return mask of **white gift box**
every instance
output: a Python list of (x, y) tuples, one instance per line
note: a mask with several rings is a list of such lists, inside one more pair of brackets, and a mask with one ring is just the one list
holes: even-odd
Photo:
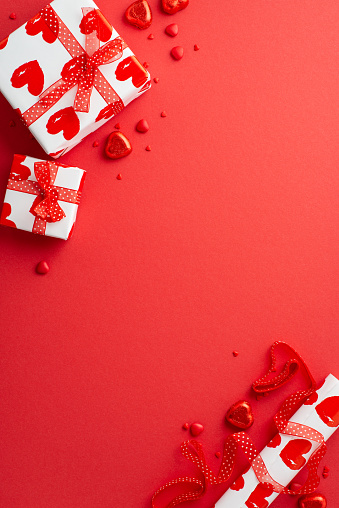
[[(54, 0), (36, 16), (16, 30), (0, 43), (0, 90), (12, 106), (17, 111), (47, 154), (55, 158), (59, 157), (76, 145), (86, 136), (100, 127), (121, 110), (131, 101), (146, 91), (150, 86), (150, 76), (127, 45), (98, 9), (93, 0)], [(79, 82), (91, 68), (92, 85), (87, 98), (88, 112), (79, 110), (74, 102), (79, 89), (88, 87), (88, 81), (80, 87)], [(98, 48), (107, 50), (116, 44), (117, 50), (110, 53), (111, 58), (100, 60)], [(71, 87), (71, 72), (76, 67), (78, 79)], [(60, 93), (63, 85), (65, 90)]]
[[(77, 167), (72, 167), (49, 161), (44, 161), (23, 155), (14, 155), (0, 220), (0, 224), (43, 235), (59, 238), (66, 240), (72, 235), (77, 213), (86, 171)], [(64, 215), (60, 220), (58, 216), (55, 222), (51, 220), (49, 210), (46, 214), (46, 218), (41, 217), (45, 214), (39, 210), (52, 192), (55, 198), (53, 205), (57, 213)], [(40, 168), (40, 174), (52, 172), (51, 185), (42, 186), (41, 177), (37, 172)]]
[[(274, 480), (284, 486), (288, 486), (295, 476), (306, 464), (313, 452), (319, 448), (320, 443), (312, 440), (306, 440), (284, 434), (277, 434), (268, 445), (260, 453), (269, 473)], [(325, 442), (339, 426), (339, 380), (330, 374), (326, 379), (324, 384), (300, 408), (289, 421), (299, 424), (305, 425), (317, 431), (323, 435)], [(260, 484), (252, 468), (245, 472), (226, 492), (215, 505), (215, 508), (267, 508), (276, 498), (280, 494)]]

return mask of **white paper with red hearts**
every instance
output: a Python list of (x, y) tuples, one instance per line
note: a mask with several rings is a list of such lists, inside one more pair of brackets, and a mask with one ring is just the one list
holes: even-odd
[[(43, 38), (42, 31), (35, 35), (27, 35), (26, 23), (9, 35), (7, 43), (0, 45), (0, 90), (15, 110), (19, 108), (22, 113), (37, 103), (39, 96), (34, 94), (41, 93), (39, 78), (43, 72), (43, 91), (60, 79), (63, 66), (73, 58), (58, 39), (52, 43), (46, 42)], [(32, 124), (28, 127), (47, 154), (55, 158), (59, 157), (78, 144), (85, 137), (108, 121), (112, 116), (99, 121), (95, 121), (101, 111), (108, 105), (96, 89), (94, 88), (91, 96), (90, 109), (88, 113), (77, 112), (76, 114), (80, 122), (80, 131), (69, 140), (65, 139), (63, 131), (53, 134), (48, 133), (46, 126), (49, 119), (54, 114), (73, 105), (77, 87), (75, 86), (64, 95), (55, 105)], [(132, 76), (120, 82), (115, 74), (118, 65), (125, 59), (134, 55), (130, 48), (126, 47), (121, 58), (113, 63), (100, 66), (100, 71), (120, 97), (125, 106), (148, 89), (150, 85), (150, 74), (144, 69), (148, 81), (137, 89), (132, 82)], [(85, 35), (81, 33), (79, 26), (83, 17), (82, 7), (98, 8), (92, 0), (55, 0), (50, 3), (52, 7), (84, 49), (85, 45)], [(19, 88), (14, 88), (11, 81), (14, 71), (29, 62), (34, 62), (24, 69), (27, 77), (31, 74), (36, 83), (31, 83), (29, 91), (27, 83)], [(113, 40), (120, 35), (113, 29), (112, 34), (109, 40)], [(107, 43), (101, 42), (100, 47)]]
[[(330, 374), (326, 379), (324, 384), (309, 399), (293, 416), (290, 421), (308, 426), (320, 432), (324, 436), (325, 442), (339, 426), (339, 382), (337, 378)], [(303, 453), (297, 452), (293, 455), (293, 442), (299, 439), (282, 434), (277, 434), (266, 447), (262, 450), (260, 454), (272, 478), (284, 486), (288, 486), (295, 476), (304, 466), (313, 452), (318, 448), (319, 444), (310, 440), (308, 448), (304, 443), (298, 443), (303, 445)], [(275, 492), (271, 493), (262, 489), (252, 468), (237, 479), (215, 505), (215, 508), (267, 508), (280, 495)], [(292, 455), (288, 456), (286, 450), (292, 451)], [(326, 415), (326, 406), (330, 407)], [(322, 415), (321, 419), (318, 413)]]
[[(37, 196), (33, 194), (7, 189), (5, 195), (3, 208), (1, 216), (1, 223), (19, 229), (31, 232), (33, 228), (35, 217), (30, 211), (34, 201)], [(45, 236), (50, 236), (66, 240), (68, 239), (76, 219), (79, 204), (66, 202), (57, 200), (66, 215), (61, 221), (52, 223), (47, 222), (46, 227)], [(81, 185), (84, 174), (87, 172), (77, 167), (65, 167), (59, 166), (57, 175), (54, 184), (56, 186), (78, 191)], [(34, 172), (34, 163), (42, 161), (28, 156), (22, 158), (22, 160), (19, 165), (15, 155), (11, 171), (17, 177), (17, 181), (37, 181)]]

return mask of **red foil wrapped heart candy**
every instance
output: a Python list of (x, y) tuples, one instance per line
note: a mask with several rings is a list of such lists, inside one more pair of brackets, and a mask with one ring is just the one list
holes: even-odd
[(167, 13), (168, 14), (174, 14), (179, 11), (185, 9), (188, 5), (189, 4), (189, 0), (161, 0), (162, 7), (163, 11)]
[(241, 400), (232, 405), (227, 412), (225, 417), (226, 421), (237, 427), (242, 429), (246, 429), (250, 427), (254, 422), (254, 418), (250, 404), (247, 401)]
[(125, 135), (119, 131), (113, 131), (109, 136), (106, 143), (105, 152), (106, 156), (112, 159), (118, 159), (126, 156), (130, 154), (132, 150), (131, 143)]
[(326, 498), (321, 494), (315, 493), (311, 493), (313, 494), (308, 494), (304, 495), (299, 498), (298, 503), (299, 508), (326, 508), (327, 504)]
[(149, 27), (152, 22), (152, 14), (151, 9), (147, 1), (148, 0), (137, 0), (128, 7), (125, 13), (125, 16), (128, 22), (133, 25), (138, 27), (140, 29), (145, 29)]

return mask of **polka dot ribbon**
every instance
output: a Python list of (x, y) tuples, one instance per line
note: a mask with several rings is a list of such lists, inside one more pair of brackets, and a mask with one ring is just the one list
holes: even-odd
[[(296, 374), (300, 367), (304, 369), (311, 385), (308, 389), (298, 391), (287, 398), (274, 418), (275, 423), (279, 433), (309, 439), (320, 444), (310, 457), (306, 466), (308, 470), (308, 477), (306, 483), (297, 491), (292, 491), (275, 481), (270, 475), (260, 454), (249, 436), (244, 432), (240, 432), (229, 435), (225, 441), (222, 461), (218, 475), (214, 474), (207, 464), (201, 443), (194, 440), (185, 441), (181, 446), (183, 456), (195, 464), (201, 473), (201, 477), (186, 477), (178, 478), (168, 482), (155, 492), (152, 498), (152, 508), (158, 508), (162, 507), (173, 508), (182, 502), (200, 499), (205, 493), (208, 484), (213, 485), (219, 484), (227, 481), (233, 472), (237, 450), (241, 448), (255, 473), (259, 482), (271, 487), (274, 492), (298, 495), (313, 492), (319, 484), (319, 478), (317, 474), (318, 466), (326, 451), (326, 446), (323, 435), (310, 427), (289, 421), (289, 419), (302, 404), (316, 389), (316, 384), (305, 362), (296, 351), (285, 342), (277, 341), (271, 346), (271, 367), (263, 377), (253, 383), (252, 387), (257, 396), (277, 389), (286, 383)], [(289, 357), (282, 371), (276, 375), (276, 350), (283, 350), (288, 353)], [(173, 489), (186, 491), (177, 495), (169, 501), (164, 501)]]
[[(61, 72), (61, 78), (42, 93), (36, 103), (22, 114), (22, 119), (27, 126), (31, 125), (55, 104), (71, 89), (78, 86), (74, 102), (74, 111), (89, 113), (91, 96), (94, 86), (107, 104), (117, 104), (121, 110), (124, 106), (122, 100), (100, 71), (98, 67), (114, 62), (122, 57), (123, 49), (127, 47), (123, 39), (119, 37), (106, 43), (104, 46), (100, 47), (100, 41), (97, 36), (99, 26), (90, 34), (86, 34), (86, 50), (81, 46), (51, 6), (49, 5), (40, 11), (41, 17), (46, 23), (72, 57), (70, 61), (65, 64)], [(94, 10), (93, 8), (82, 8), (83, 16)], [(99, 16), (95, 16), (97, 23), (99, 23)]]
[(33, 203), (30, 211), (35, 217), (32, 232), (38, 234), (45, 235), (46, 227), (47, 222), (58, 222), (67, 216), (57, 201), (62, 201), (77, 204), (80, 202), (81, 190), (74, 190), (56, 186), (54, 184), (58, 171), (59, 165), (54, 162), (48, 161), (34, 162), (34, 171), (37, 181), (27, 180), (15, 180), (10, 177), (8, 183), (7, 188), (11, 190), (32, 194), (37, 196)]

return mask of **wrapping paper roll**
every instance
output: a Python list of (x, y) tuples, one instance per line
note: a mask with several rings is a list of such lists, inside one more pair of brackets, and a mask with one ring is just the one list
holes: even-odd
[[(319, 443), (314, 441), (281, 434), (277, 434), (260, 454), (272, 478), (282, 485), (287, 486), (305, 465), (313, 452), (319, 447)], [(337, 378), (330, 374), (326, 379), (324, 383), (300, 408), (289, 421), (307, 426), (320, 432), (323, 436), (325, 441), (331, 436), (339, 425), (339, 382)], [(259, 482), (252, 468), (239, 477), (215, 505), (215, 508), (267, 508), (276, 498), (279, 494)]]

